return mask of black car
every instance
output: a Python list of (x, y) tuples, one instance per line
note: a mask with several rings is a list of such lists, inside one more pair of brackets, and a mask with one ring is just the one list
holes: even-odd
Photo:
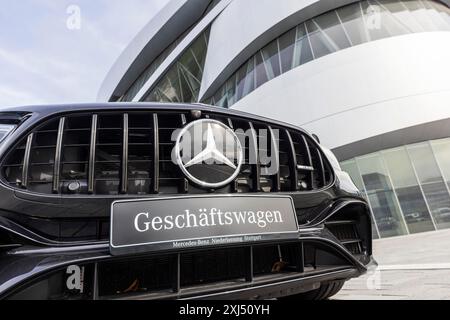
[[(300, 128), (249, 114), (202, 105), (130, 103), (24, 107), (3, 109), (0, 114), (0, 299), (269, 299), (274, 298), (325, 299), (337, 293), (346, 280), (362, 275), (373, 262), (372, 256), (371, 221), (368, 205), (330, 151), (320, 146), (316, 139)], [(200, 146), (200, 151), (188, 153), (184, 148), (192, 143)], [(186, 143), (196, 130), (203, 132)], [(230, 139), (219, 145), (220, 135)]]

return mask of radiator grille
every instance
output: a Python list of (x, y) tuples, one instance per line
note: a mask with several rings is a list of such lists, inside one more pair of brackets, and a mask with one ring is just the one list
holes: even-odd
[[(212, 190), (202, 190), (189, 183), (180, 170), (171, 160), (171, 153), (174, 146), (172, 135), (174, 131), (195, 120), (188, 111), (184, 112), (163, 111), (153, 112), (101, 112), (93, 114), (73, 114), (49, 120), (34, 130), (19, 143), (8, 155), (2, 166), (3, 177), (11, 186), (42, 194), (133, 195), (195, 193), (210, 192)], [(332, 182), (332, 172), (322, 153), (310, 137), (298, 131), (233, 116), (228, 117), (221, 114), (203, 112), (202, 117), (218, 120), (235, 129), (255, 129), (245, 139), (252, 139), (255, 143), (246, 143), (245, 158), (248, 163), (251, 147), (261, 151), (259, 130), (264, 129), (268, 132), (268, 155), (277, 154), (277, 174), (267, 175), (267, 167), (259, 161), (255, 164), (245, 164), (235, 182), (215, 192), (260, 192), (305, 191), (323, 188)]]

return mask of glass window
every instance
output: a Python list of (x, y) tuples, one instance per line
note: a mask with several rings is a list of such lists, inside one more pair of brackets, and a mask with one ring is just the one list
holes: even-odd
[(178, 41), (175, 41), (158, 56), (145, 70), (139, 77), (136, 81), (129, 89), (125, 95), (123, 96), (122, 101), (132, 101), (141, 89), (154, 73), (160, 65), (168, 56), (171, 53), (178, 43)]
[(427, 10), (424, 6), (422, 1), (418, 0), (404, 0), (406, 1), (401, 1), (410, 12), (413, 16), (416, 21), (420, 24), (425, 31), (434, 31), (435, 29), (435, 25), (428, 14), (427, 15)]
[(418, 185), (418, 182), (414, 173), (414, 171), (408, 155), (405, 148), (400, 148), (398, 149), (393, 149), (382, 152), (392, 180), (394, 186), (399, 188), (404, 187)]
[(367, 31), (364, 24), (360, 3), (356, 3), (341, 8), (337, 10), (337, 12), (347, 33), (350, 38), (352, 45), (356, 45), (361, 44), (368, 41), (367, 35)]
[(436, 162), (433, 155), (431, 147), (428, 143), (423, 143), (407, 147), (415, 168), (421, 184), (433, 182), (441, 181), (442, 177)]
[(367, 191), (376, 190), (386, 190), (391, 189), (388, 176), (380, 157), (376, 154), (358, 158), (358, 163), (362, 176), (365, 187)]
[(247, 95), (254, 90), (255, 84), (254, 86), (255, 78), (255, 71), (254, 64), (255, 66), (254, 58), (252, 58), (237, 72), (237, 100), (239, 100), (243, 97)]
[(219, 107), (226, 108), (230, 107), (229, 106), (227, 102), (226, 88), (226, 84), (219, 89), (214, 97), (215, 105)]
[(296, 38), (296, 27), (283, 35), (279, 39), (280, 58), (281, 62), (282, 73), (286, 72), (290, 70), (294, 67), (294, 53)]
[(439, 13), (444, 20), (447, 21), (447, 24), (450, 28), (450, 8), (442, 4), (435, 1), (429, 1), (431, 2), (427, 2), (433, 7), (434, 7), (437, 12), (439, 12)]
[(318, 26), (317, 22), (313, 19), (314, 20), (307, 21), (305, 25), (306, 25), (306, 29), (308, 33), (308, 36), (310, 40), (313, 54), (314, 58), (316, 59), (334, 52), (340, 49), (333, 42)]
[(405, 34), (409, 33), (406, 27), (403, 26), (401, 22), (396, 19), (392, 14), (383, 7), (379, 5), (376, 1), (362, 1), (361, 4), (364, 15), (364, 19), (366, 27), (369, 33), (371, 41), (393, 36)]
[(433, 141), (431, 142), (432, 148), (433, 150), (438, 163), (443, 173), (445, 181), (446, 181), (449, 187), (450, 187), (450, 139), (441, 139), (443, 140), (439, 140)]
[(392, 13), (392, 14), (397, 20), (402, 22), (407, 29), (412, 32), (421, 32), (425, 31), (421, 25), (417, 21), (411, 13), (405, 6), (401, 1), (383, 0), (376, 1), (381, 5), (387, 10)]
[(264, 62), (261, 51), (255, 56), (255, 63), (256, 83), (256, 87), (258, 87), (268, 81), (268, 79), (265, 66), (264, 67)]
[(342, 169), (349, 174), (359, 191), (364, 192), (364, 188), (362, 179), (359, 173), (355, 160), (352, 160), (341, 163), (341, 165)]
[(438, 182), (436, 183), (426, 184), (422, 186), (426, 198), (433, 216), (439, 229), (444, 228), (450, 228), (450, 199), (449, 195), (448, 190), (444, 182)]
[(409, 232), (414, 233), (435, 230), (432, 220), (423, 196), (421, 190), (419, 186), (413, 186), (409, 187), (403, 187), (395, 189), (405, 220), (408, 225)]
[(390, 149), (343, 162), (341, 166), (343, 170), (349, 173), (358, 189), (366, 190), (372, 213), (381, 237), (429, 231), (437, 229), (450, 228), (450, 138), (437, 140)]
[[(370, 41), (416, 32), (440, 30), (450, 30), (450, 9), (444, 5), (435, 1), (423, 0), (367, 0), (358, 2), (327, 12), (300, 24), (272, 41), (253, 56), (254, 62), (252, 66), (245, 64), (237, 71), (238, 75), (237, 84), (238, 88), (233, 103), (241, 99), (258, 87), (281, 74), (310, 61), (343, 49)], [(216, 96), (215, 103), (221, 106), (226, 104), (229, 108), (232, 103), (224, 103), (221, 97)], [(250, 72), (254, 72), (255, 79), (250, 80), (251, 76)], [(248, 84), (248, 90), (243, 90), (244, 83)], [(249, 78), (244, 81), (248, 73)], [(218, 92), (223, 92), (222, 87)]]
[(227, 81), (226, 86), (227, 104), (232, 105), (235, 103), (236, 99), (236, 80), (235, 76), (234, 76)]
[(296, 29), (296, 41), (294, 53), (294, 67), (304, 64), (312, 60), (313, 56), (311, 48), (309, 39), (306, 31), (305, 24), (300, 24)]
[(369, 192), (368, 196), (374, 216), (375, 217), (379, 232), (381, 237), (388, 237), (402, 235), (408, 234), (407, 233), (406, 229), (401, 217), (393, 192), (389, 191), (377, 191), (375, 192)]
[(188, 88), (185, 88), (185, 92), (186, 102), (191, 102), (192, 98), (195, 94), (200, 88), (201, 82), (201, 78), (198, 76), (201, 75), (202, 71), (197, 58), (193, 50), (189, 50), (181, 58), (178, 63), (178, 68), (179, 72), (188, 85)]
[(146, 101), (169, 102), (197, 102), (200, 88), (204, 65), (206, 57), (208, 30), (194, 41), (190, 48), (186, 50), (175, 64), (170, 68), (162, 79), (144, 100)]
[(371, 206), (378, 228), (381, 237), (386, 237), (407, 234), (407, 229), (404, 223), (400, 208), (397, 203), (397, 200), (390, 184), (388, 175), (381, 158), (379, 154), (374, 154), (363, 157), (357, 158), (357, 162), (366, 188)]
[(431, 147), (429, 143), (422, 143), (407, 147), (409, 152), (417, 173), (419, 177), (425, 197), (429, 206), (438, 228), (450, 227), (450, 197), (447, 184), (445, 184), (436, 161)]
[(433, 30), (431, 31), (446, 30), (450, 30), (450, 27), (448, 23), (446, 18), (440, 14), (441, 13), (437, 10), (437, 7), (431, 4), (431, 1), (423, 1), (422, 3), (426, 9), (426, 13), (431, 21), (432, 21), (433, 26)]
[(399, 148), (382, 152), (386, 164), (396, 193), (406, 222), (410, 233), (414, 233), (435, 230), (433, 222), (421, 191), (408, 155), (405, 148)]
[(176, 68), (172, 68), (167, 74), (164, 79), (159, 85), (156, 89), (162, 97), (163, 102), (180, 102), (180, 88), (179, 83), (178, 72)]
[(267, 46), (261, 50), (264, 61), (265, 68), (268, 79), (269, 80), (270, 80), (280, 75), (281, 71), (280, 66), (280, 59), (278, 47), (278, 41), (276, 40), (272, 42)]
[(333, 43), (333, 47), (337, 50), (341, 50), (347, 48), (351, 46), (350, 42), (343, 27), (340, 22), (338, 17), (336, 11), (331, 11), (321, 15), (314, 19), (327, 38), (327, 40)]

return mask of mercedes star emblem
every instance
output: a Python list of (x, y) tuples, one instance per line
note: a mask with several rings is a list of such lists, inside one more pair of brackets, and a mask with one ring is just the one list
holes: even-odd
[[(207, 188), (220, 188), (230, 183), (235, 180), (239, 173), (243, 162), (243, 151), (241, 143), (235, 133), (228, 127), (220, 121), (209, 119), (202, 119), (191, 123), (181, 130), (177, 137), (175, 147), (175, 158), (178, 165), (187, 178), (199, 186)], [(199, 150), (198, 154), (193, 154)]]

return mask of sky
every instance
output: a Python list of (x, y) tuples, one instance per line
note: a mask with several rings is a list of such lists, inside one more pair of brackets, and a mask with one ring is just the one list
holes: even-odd
[(157, 12), (169, 1), (166, 0), (1, 0), (0, 15), (0, 108), (10, 106), (63, 103), (95, 102), (101, 83), (117, 58), (134, 37)]

